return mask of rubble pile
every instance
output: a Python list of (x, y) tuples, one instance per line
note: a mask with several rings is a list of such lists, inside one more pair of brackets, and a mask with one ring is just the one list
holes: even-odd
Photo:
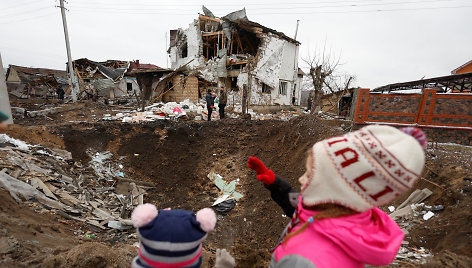
[[(175, 102), (169, 102), (165, 103), (161, 102), (145, 107), (144, 111), (131, 110), (129, 111), (120, 111), (114, 115), (110, 114), (104, 114), (102, 120), (107, 121), (120, 121), (124, 123), (137, 123), (149, 121), (164, 120), (186, 120), (190, 119), (197, 120), (205, 120), (207, 117), (207, 109), (205, 103), (192, 103), (187, 99), (184, 101), (179, 103)], [(268, 120), (272, 119), (286, 121), (304, 114), (307, 112), (285, 111), (283, 110), (277, 113), (271, 114), (266, 114), (254, 112), (252, 109), (248, 109), (248, 113), (253, 120)], [(241, 109), (229, 107), (225, 110), (228, 118), (236, 118), (240, 117)], [(215, 107), (212, 114), (212, 120), (218, 120), (218, 107)]]
[(88, 224), (91, 229), (100, 232), (112, 229), (119, 230), (124, 230), (132, 228), (132, 224), (129, 218), (133, 207), (143, 203), (143, 195), (150, 186), (145, 186), (146, 182), (137, 182), (124, 178), (123, 166), (117, 162), (110, 162), (112, 154), (108, 152), (96, 153), (92, 157), (88, 169), (73, 161), (71, 153), (65, 150), (51, 149), (37, 145), (33, 146), (2, 134), (0, 138), (0, 156), (1, 162), (0, 183), (18, 203), (29, 202), (38, 202), (55, 214), (59, 215), (66, 219), (79, 221)]

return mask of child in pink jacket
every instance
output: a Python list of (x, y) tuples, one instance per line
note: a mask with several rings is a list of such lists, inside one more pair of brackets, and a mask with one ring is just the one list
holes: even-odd
[(395, 222), (385, 213), (376, 207), (389, 203), (402, 193), (411, 188), (421, 173), (424, 165), (424, 149), (427, 143), (424, 133), (416, 128), (404, 128), (399, 130), (393, 127), (372, 125), (351, 133), (317, 142), (310, 150), (306, 162), (306, 171), (299, 179), (302, 194), (296, 193), (290, 185), (278, 177), (257, 158), (250, 156), (247, 166), (256, 171), (258, 180), (264, 182), (266, 188), (270, 190), (272, 197), (292, 219), (283, 234), (280, 242), (273, 251), (270, 267), (315, 267), (319, 268), (332, 267), (363, 267), (367, 264), (374, 265), (387, 265), (393, 261), (404, 237), (403, 233)]

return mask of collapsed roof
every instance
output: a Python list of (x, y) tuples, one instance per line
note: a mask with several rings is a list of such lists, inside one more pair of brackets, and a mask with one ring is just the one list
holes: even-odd
[(42, 68), (35, 68), (25, 67), (13, 65), (9, 65), (6, 76), (7, 78), (9, 74), (14, 68), (21, 82), (26, 83), (37, 81), (42, 79), (42, 80), (46, 79), (47, 80), (51, 79), (56, 81), (59, 83), (67, 83), (67, 73), (66, 71), (50, 69)]
[(116, 81), (122, 78), (128, 69), (130, 65), (130, 61), (109, 60), (102, 62), (98, 62), (92, 61), (86, 58), (82, 58), (73, 61), (73, 65), (75, 70), (80, 74), (82, 78), (96, 78), (102, 75), (107, 78), (113, 81)]
[(236, 11), (228, 14), (220, 19), (224, 22), (230, 22), (244, 29), (253, 33), (271, 33), (276, 35), (290, 42), (295, 44), (300, 45), (301, 43), (294, 39), (289, 37), (283, 33), (267, 27), (260, 24), (256, 22), (250, 21), (247, 17), (245, 8), (241, 9), (243, 10)]
[(452, 75), (419, 80), (407, 82), (397, 83), (387, 85), (376, 88), (372, 91), (376, 92), (393, 91), (415, 89), (419, 89), (430, 88), (437, 89), (439, 93), (454, 92), (466, 92), (470, 93), (472, 89), (472, 73), (463, 73), (465, 74)]

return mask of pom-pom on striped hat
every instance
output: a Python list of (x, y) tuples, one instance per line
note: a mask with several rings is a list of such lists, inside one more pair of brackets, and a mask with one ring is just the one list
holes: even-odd
[(424, 149), (427, 143), (426, 136), (420, 129), (412, 127), (400, 129), (389, 126), (371, 125), (341, 136), (331, 138), (318, 142), (312, 147), (311, 168), (308, 178), (308, 183), (302, 188), (303, 204), (309, 206), (328, 203), (341, 205), (359, 212), (365, 211), (373, 207), (384, 205), (396, 198), (403, 192), (411, 188), (421, 174), (425, 160)]
[(202, 243), (207, 238), (207, 232), (212, 231), (216, 224), (216, 216), (213, 210), (206, 208), (199, 211), (195, 214), (191, 211), (177, 209), (175, 210), (157, 210), (155, 206), (151, 204), (144, 204), (137, 207), (132, 214), (132, 220), (134, 225), (137, 229), (137, 235), (140, 242), (139, 249), (139, 255), (133, 259), (132, 268), (165, 267), (200, 267), (201, 263)]

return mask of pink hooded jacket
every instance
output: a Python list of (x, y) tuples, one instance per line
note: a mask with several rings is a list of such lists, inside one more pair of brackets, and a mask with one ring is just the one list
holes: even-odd
[[(392, 262), (396, 255), (403, 239), (404, 234), (395, 222), (385, 213), (376, 207), (361, 213), (342, 217), (317, 220), (309, 224), (308, 228), (294, 236), (284, 243), (278, 245), (274, 251), (270, 267), (301, 267), (300, 263), (307, 267), (315, 267), (319, 268), (332, 267), (363, 267), (367, 264), (376, 265), (386, 265)], [(298, 229), (312, 216), (319, 212), (304, 209), (299, 201), (296, 214), (301, 222), (293, 228), (292, 232)], [(310, 261), (313, 265), (306, 266)]]

